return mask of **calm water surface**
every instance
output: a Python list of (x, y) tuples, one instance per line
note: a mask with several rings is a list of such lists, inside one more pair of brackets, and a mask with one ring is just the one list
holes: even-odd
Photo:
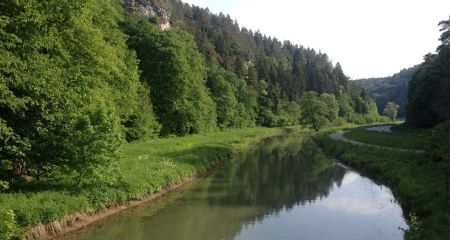
[(392, 192), (386, 187), (375, 183), (369, 179), (322, 156), (316, 148), (307, 140), (297, 135), (267, 139), (252, 149), (242, 153), (212, 176), (201, 180), (162, 199), (124, 212), (91, 226), (84, 230), (61, 238), (66, 239), (99, 240), (210, 240), (221, 239), (270, 240), (274, 239), (316, 240), (343, 239), (350, 240), (371, 239), (376, 240), (403, 239), (403, 232), (400, 228), (407, 228), (402, 214), (402, 210), (393, 197)]

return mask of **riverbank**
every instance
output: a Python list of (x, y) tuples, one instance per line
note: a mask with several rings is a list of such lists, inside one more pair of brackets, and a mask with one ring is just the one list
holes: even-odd
[(61, 240), (107, 240), (116, 239), (151, 240), (250, 239), (309, 239), (346, 239), (403, 240), (404, 233), (397, 227), (406, 228), (406, 224), (402, 217), (402, 210), (389, 189), (323, 155), (310, 138), (311, 132), (298, 132), (264, 139), (254, 146), (242, 150), (210, 175), (195, 182), (161, 199), (124, 212), (101, 221), (80, 231), (57, 238)]
[[(409, 217), (411, 230), (406, 235), (406, 239), (446, 239), (450, 234), (450, 211), (448, 202), (446, 202), (445, 185), (444, 175), (440, 174), (437, 168), (426, 154), (418, 154), (411, 152), (399, 151), (366, 146), (354, 145), (340, 141), (331, 139), (328, 135), (332, 132), (325, 132), (317, 135), (315, 140), (327, 154), (337, 158), (345, 164), (358, 170), (376, 179), (389, 186)], [(402, 137), (400, 134), (367, 133), (360, 129), (350, 131), (348, 135), (355, 139), (362, 140), (366, 139), (368, 143), (374, 144), (381, 139), (387, 141), (391, 138), (408, 141), (406, 145), (402, 144), (398, 146), (409, 147), (417, 143), (411, 140), (411, 133)], [(370, 138), (369, 135), (377, 135), (377, 138)]]
[(47, 239), (58, 234), (79, 228), (121, 210), (144, 201), (153, 199), (192, 180), (194, 176), (205, 172), (216, 162), (231, 157), (233, 153), (247, 147), (263, 138), (284, 133), (288, 129), (274, 128), (252, 128), (239, 130), (231, 130), (204, 135), (157, 139), (144, 142), (131, 143), (123, 146), (121, 159), (118, 168), (121, 177), (117, 183), (107, 186), (92, 186), (78, 189), (71, 183), (65, 182), (63, 178), (56, 184), (51, 184), (44, 180), (19, 192), (0, 193), (0, 213), (7, 217), (0, 219), (0, 236), (9, 236), (13, 238), (20, 238), (26, 236), (30, 239)]
[(427, 130), (426, 129), (414, 130), (396, 130), (391, 132), (385, 131), (374, 131), (369, 129), (361, 128), (357, 128), (347, 132), (344, 135), (344, 137), (349, 139), (367, 144), (377, 145), (383, 147), (405, 149), (417, 151), (418, 150), (424, 150), (428, 147), (430, 139), (431, 133), (431, 129)]

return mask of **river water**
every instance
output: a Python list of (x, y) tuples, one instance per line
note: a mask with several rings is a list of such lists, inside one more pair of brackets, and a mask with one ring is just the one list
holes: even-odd
[(298, 135), (267, 138), (258, 145), (241, 153), (211, 176), (200, 180), (161, 199), (120, 213), (93, 225), (81, 231), (62, 237), (61, 239), (102, 240), (215, 240), (228, 239), (263, 240), (293, 239), (298, 240), (325, 240), (334, 239), (357, 240), (365, 239), (382, 240), (403, 239), (403, 229), (407, 228), (401, 208), (394, 198), (390, 189), (375, 182), (323, 156), (310, 140)]

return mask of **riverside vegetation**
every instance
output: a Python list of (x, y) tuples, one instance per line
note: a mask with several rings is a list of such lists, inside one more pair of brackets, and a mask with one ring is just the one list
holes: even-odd
[[(327, 153), (337, 157), (345, 163), (385, 182), (390, 186), (405, 210), (409, 212), (410, 228), (407, 232), (405, 239), (446, 239), (450, 234), (450, 120), (449, 108), (450, 92), (450, 16), (449, 19), (439, 23), (442, 33), (440, 38), (441, 44), (437, 49), (437, 54), (426, 54), (424, 63), (418, 66), (418, 70), (413, 74), (408, 87), (406, 111), (406, 122), (399, 126), (393, 126), (393, 133), (367, 131), (363, 128), (354, 129), (343, 135), (350, 139), (370, 144), (390, 147), (390, 149), (365, 146), (357, 146), (330, 139), (327, 132), (316, 137), (317, 141)], [(413, 151), (399, 151), (391, 148), (396, 148), (416, 150), (425, 150), (426, 154)]]
[(405, 130), (396, 130), (391, 133), (387, 133), (372, 131), (368, 131), (364, 128), (358, 128), (351, 131), (344, 133), (344, 137), (353, 140), (365, 143), (370, 144), (381, 146), (397, 148), (415, 150), (426, 150), (429, 144), (432, 131), (427, 129), (425, 130), (419, 130), (415, 129), (407, 131)]
[[(120, 0), (37, 0), (27, 1), (5, 0), (0, 3), (0, 238), (9, 240), (22, 237), (34, 226), (62, 220), (64, 216), (80, 213), (90, 214), (116, 204), (143, 197), (170, 185), (193, 173), (203, 171), (216, 160), (230, 154), (237, 146), (279, 131), (276, 127), (296, 126), (311, 127), (318, 131), (326, 127), (336, 127), (347, 123), (360, 124), (390, 121), (387, 117), (378, 115), (377, 106), (364, 89), (352, 87), (339, 64), (332, 64), (326, 54), (297, 45), (242, 28), (228, 16), (211, 14), (208, 10), (185, 4), (178, 0), (156, 1), (131, 1), (135, 4), (161, 4), (171, 10), (169, 29), (162, 30), (159, 17), (142, 16), (126, 10), (140, 9), (138, 5), (127, 6)], [(408, 99), (411, 104), (407, 109), (407, 123), (411, 126), (433, 126), (449, 119), (446, 100), (450, 91), (441, 91), (448, 88), (449, 21), (443, 21), (442, 47), (436, 55), (428, 56), (411, 81)], [(447, 147), (437, 144), (431, 150), (437, 162), (448, 163)], [(435, 138), (445, 140), (447, 128), (443, 124)]]
[[(325, 152), (336, 157), (344, 163), (361, 171), (389, 185), (403, 207), (409, 214), (410, 228), (405, 237), (407, 239), (443, 239), (450, 234), (449, 224), (450, 220), (448, 177), (449, 172), (448, 165), (448, 160), (433, 160), (437, 154), (425, 154), (413, 152), (400, 151), (393, 149), (383, 149), (367, 146), (357, 146), (328, 138), (329, 130), (317, 135), (316, 140)], [(376, 145), (394, 148), (410, 149), (425, 148), (428, 152), (439, 151), (432, 143), (440, 139), (445, 140), (444, 144), (448, 144), (450, 139), (449, 124), (446, 123), (437, 127), (434, 131), (410, 130), (401, 129), (392, 133), (384, 133), (369, 131), (364, 128), (357, 128), (349, 131), (345, 136), (350, 139)], [(437, 155), (445, 157), (448, 152), (441, 152)], [(439, 129), (446, 129), (444, 133), (438, 133)]]
[(56, 220), (61, 220), (68, 215), (83, 214), (90, 214), (102, 209), (132, 200), (142, 199), (150, 194), (163, 189), (196, 173), (204, 172), (213, 164), (221, 159), (229, 158), (235, 151), (246, 146), (255, 140), (282, 133), (286, 130), (278, 128), (248, 128), (244, 130), (232, 130), (202, 135), (171, 138), (163, 138), (133, 143), (123, 144), (115, 171), (120, 172), (115, 182), (110, 184), (87, 185), (78, 189), (71, 179), (61, 175), (56, 178), (50, 178), (28, 183), (20, 187), (20, 191), (12, 191), (0, 194), (0, 209), (2, 213), (0, 228), (1, 239), (15, 238), (26, 234), (30, 227), (52, 222)]
[[(163, 1), (174, 9), (171, 21), (175, 24), (169, 29), (161, 30), (158, 19), (131, 14), (119, 0), (99, 0), (25, 1), (5, 0), (0, 5), (0, 239), (18, 239), (34, 226), (60, 220), (65, 216), (77, 213), (92, 213), (109, 206), (129, 200), (142, 198), (204, 168), (235, 149), (228, 144), (251, 141), (276, 130), (252, 127), (275, 127), (295, 125), (313, 126), (316, 130), (349, 122), (356, 123), (374, 122), (387, 120), (377, 114), (375, 102), (361, 91), (354, 91), (348, 87), (348, 80), (339, 64), (333, 65), (325, 54), (265, 36), (260, 33), (242, 29), (227, 16), (210, 14), (207, 10), (185, 5), (178, 1)], [(140, 160), (133, 152), (142, 152)]]

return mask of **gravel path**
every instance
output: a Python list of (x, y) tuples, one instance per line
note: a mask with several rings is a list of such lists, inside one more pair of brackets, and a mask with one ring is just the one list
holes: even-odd
[(346, 132), (336, 132), (338, 133), (333, 133), (328, 136), (333, 140), (340, 141), (354, 145), (361, 146), (373, 147), (381, 149), (392, 150), (404, 152), (411, 152), (421, 154), (423, 154), (427, 152), (423, 150), (421, 150), (406, 149), (398, 148), (387, 147), (371, 144), (367, 144), (362, 142), (351, 140), (347, 138), (344, 137), (344, 133)]

